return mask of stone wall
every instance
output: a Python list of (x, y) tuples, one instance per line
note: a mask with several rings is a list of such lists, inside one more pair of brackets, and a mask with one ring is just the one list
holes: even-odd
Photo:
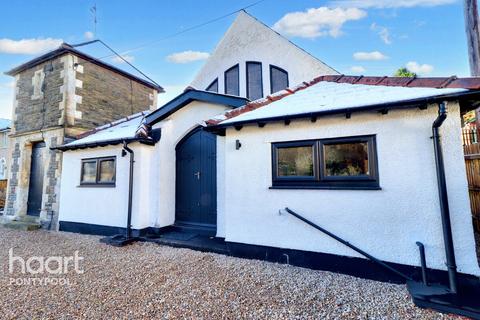
[(28, 205), (28, 192), (30, 180), (30, 175), (32, 146), (34, 143), (43, 141), (46, 143), (45, 154), (45, 161), (46, 167), (43, 182), (43, 188), (42, 209), (40, 213), (40, 221), (55, 229), (58, 216), (58, 207), (59, 209), (58, 197), (60, 190), (61, 160), (62, 155), (59, 151), (49, 149), (63, 143), (64, 137), (64, 132), (62, 128), (59, 129), (48, 129), (42, 132), (36, 132), (22, 135), (18, 135), (11, 138), (12, 152), (11, 167), (10, 167), (7, 196), (6, 211), (6, 216), (22, 216), (26, 214)]
[(0, 166), (4, 165), (5, 166), (3, 172), (1, 167), (0, 169), (0, 180), (5, 179), (7, 179), (9, 167), (10, 152), (9, 147), (9, 140), (8, 136), (10, 132), (10, 130), (5, 130), (7, 131), (0, 132)]
[(70, 54), (66, 54), (19, 73), (16, 78), (16, 89), (13, 118), (13, 135), (48, 128), (63, 126), (73, 128), (77, 132), (91, 129), (141, 111), (156, 109), (157, 94), (155, 90), (115, 72), (84, 60)]
[[(63, 63), (59, 57), (50, 61), (41, 64), (30, 69), (24, 71), (17, 75), (16, 88), (16, 104), (13, 115), (13, 128), (12, 133), (21, 133), (33, 131), (45, 128), (55, 127), (59, 125), (58, 120), (61, 116), (61, 110), (59, 110), (59, 103), (62, 99), (61, 88), (63, 84), (63, 80), (60, 75), (63, 69)], [(40, 81), (34, 80), (37, 75)], [(39, 92), (34, 92), (36, 87)]]
[[(47, 158), (48, 164), (44, 181), (46, 184), (44, 196), (44, 208), (47, 219), (45, 221), (49, 223), (48, 226), (48, 230), (52, 226), (56, 226), (58, 221), (58, 216), (59, 208), (58, 203), (60, 183), (59, 179), (61, 174), (61, 165), (62, 153), (57, 150), (53, 150), (49, 149)], [(59, 136), (52, 136), (50, 139), (50, 148), (58, 146)]]
[(13, 150), (11, 158), (11, 162), (10, 175), (8, 181), (8, 187), (5, 213), (8, 215), (14, 215), (15, 211), (14, 210), (14, 203), (16, 202), (17, 194), (18, 181), (19, 169), (20, 168), (19, 164), (20, 154), (21, 156), (20, 148), (20, 144), (18, 143), (14, 143), (14, 147), (11, 149)]
[(76, 77), (77, 82), (81, 80), (81, 87), (77, 86), (75, 94), (81, 97), (81, 103), (76, 105), (76, 110), (78, 114), (75, 120), (74, 126), (84, 128), (90, 129), (141, 111), (156, 109), (156, 94), (154, 90), (140, 83), (107, 69), (101, 67), (95, 64), (86, 62), (85, 60), (78, 58), (78, 62), (82, 68), (77, 68)]

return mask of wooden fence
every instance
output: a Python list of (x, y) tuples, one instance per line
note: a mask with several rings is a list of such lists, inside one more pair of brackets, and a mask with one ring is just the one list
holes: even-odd
[(0, 180), (0, 209), (4, 208), (5, 204), (6, 196), (7, 184), (7, 180)]
[(470, 202), (474, 228), (476, 232), (480, 233), (480, 152), (479, 133), (477, 129), (462, 129), (462, 137), (466, 169), (469, 191)]

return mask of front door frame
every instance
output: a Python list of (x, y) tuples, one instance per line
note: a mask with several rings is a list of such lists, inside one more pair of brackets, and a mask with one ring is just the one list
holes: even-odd
[[(42, 210), (44, 191), (44, 179), (45, 171), (44, 173), (45, 164), (47, 160), (47, 153), (45, 152), (47, 147), (45, 141), (36, 141), (32, 142), (31, 149), (30, 158), (28, 191), (27, 198), (26, 215), (36, 217), (40, 217)], [(37, 209), (31, 207), (32, 205), (32, 183), (38, 183), (38, 188), (37, 192), (40, 191), (40, 195), (35, 195), (40, 197), (38, 212), (37, 213)], [(40, 165), (41, 170), (32, 174), (35, 170), (34, 157), (37, 149), (41, 152), (42, 158), (42, 162)], [(38, 181), (34, 181), (36, 177)]]
[[(176, 158), (175, 163), (175, 171), (176, 175), (175, 184), (175, 225), (181, 227), (201, 232), (204, 234), (216, 235), (217, 219), (217, 193), (216, 150), (216, 136), (212, 135), (215, 139), (215, 143), (213, 160), (209, 157), (202, 153), (199, 157), (204, 157), (199, 160), (201, 161), (213, 161), (213, 169), (212, 171), (214, 183), (210, 190), (212, 194), (211, 198), (214, 203), (214, 209), (215, 221), (213, 224), (207, 223), (192, 222), (178, 219), (178, 207), (180, 195), (179, 194), (179, 164), (178, 155), (179, 149), (191, 136), (205, 129), (201, 126), (197, 126), (191, 130), (176, 144), (175, 151)], [(204, 162), (201, 166), (205, 165)], [(199, 188), (202, 188), (201, 184)]]

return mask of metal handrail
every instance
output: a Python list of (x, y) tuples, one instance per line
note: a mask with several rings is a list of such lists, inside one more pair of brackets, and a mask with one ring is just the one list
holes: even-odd
[(309, 225), (325, 234), (338, 241), (372, 261), (385, 268), (407, 280), (414, 280), (400, 271), (390, 266), (384, 262), (376, 258), (341, 238), (325, 229), (321, 227), (293, 211), (286, 206), (285, 211), (295, 217)]

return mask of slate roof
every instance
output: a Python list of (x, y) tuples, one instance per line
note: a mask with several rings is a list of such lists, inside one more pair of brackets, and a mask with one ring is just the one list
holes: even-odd
[(304, 117), (315, 116), (323, 114), (346, 113), (363, 110), (369, 108), (386, 108), (408, 104), (423, 104), (439, 99), (449, 99), (460, 96), (480, 92), (480, 78), (414, 78), (346, 76), (341, 75), (337, 76), (321, 76), (292, 88), (288, 88), (261, 99), (247, 103), (246, 105), (206, 121), (209, 126), (225, 127), (232, 125), (252, 122), (280, 120), (289, 117)]
[(132, 74), (114, 66), (104, 62), (96, 58), (84, 53), (76, 49), (70, 45), (66, 43), (62, 43), (58, 48), (52, 51), (46, 53), (42, 55), (16, 67), (4, 73), (7, 75), (14, 76), (19, 73), (25, 70), (33, 67), (46, 61), (50, 60), (67, 53), (70, 53), (90, 62), (97, 65), (122, 75), (134, 81), (138, 82), (159, 92), (164, 92), (164, 89), (160, 86), (151, 82), (136, 76)]
[(187, 87), (183, 92), (153, 112), (146, 116), (146, 122), (148, 125), (152, 125), (166, 118), (173, 113), (179, 110), (193, 101), (200, 101), (209, 103), (225, 105), (234, 108), (243, 106), (249, 101), (247, 98), (231, 95), (223, 94), (201, 90), (199, 90), (189, 87)]
[(149, 136), (149, 128), (146, 127), (145, 122), (145, 116), (150, 113), (147, 110), (118, 120), (96, 128), (82, 134), (77, 137), (78, 139), (55, 148), (63, 151), (95, 147), (99, 146), (114, 145), (125, 142), (138, 141), (154, 144), (154, 140)]

